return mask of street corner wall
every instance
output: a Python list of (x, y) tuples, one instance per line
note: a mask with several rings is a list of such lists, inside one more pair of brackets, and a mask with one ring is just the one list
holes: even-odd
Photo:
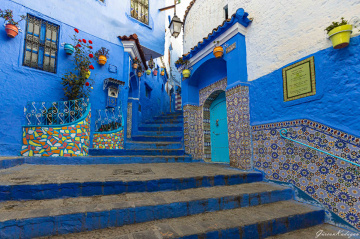
[(84, 119), (72, 124), (64, 126), (39, 126), (41, 127), (34, 126), (28, 127), (24, 126), (23, 128), (21, 156), (32, 157), (32, 156), (39, 157), (54, 157), (63, 156), (67, 157), (86, 156), (88, 155), (88, 151), (90, 144), (90, 126), (91, 112), (89, 111), (88, 115), (84, 117)]
[(115, 131), (102, 133), (94, 133), (93, 140), (93, 145), (94, 149), (124, 149), (124, 132), (123, 128), (120, 129)]
[(300, 118), (299, 120), (285, 121), (269, 124), (264, 124), (252, 126), (253, 150), (254, 167), (263, 172), (264, 172), (266, 179), (282, 182), (291, 183), (312, 198), (325, 206), (327, 210), (331, 211), (347, 223), (360, 230), (360, 189), (359, 185), (360, 175), (360, 168), (349, 163), (295, 143), (281, 137), (279, 131), (284, 128), (288, 130), (287, 137), (308, 145), (344, 158), (350, 161), (360, 164), (360, 139), (357, 137), (317, 122)]

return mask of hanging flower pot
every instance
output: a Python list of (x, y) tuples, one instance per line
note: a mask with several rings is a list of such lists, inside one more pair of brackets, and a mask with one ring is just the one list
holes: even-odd
[(6, 24), (5, 28), (6, 34), (7, 32), (8, 37), (13, 38), (15, 38), (18, 34), (19, 31), (17, 26), (10, 24)]
[(165, 71), (163, 69), (160, 74), (162, 75), (160, 76), (164, 76), (165, 75)]
[(73, 45), (66, 43), (64, 46), (65, 53), (68, 55), (72, 55), (73, 54), (75, 49), (74, 49)]
[(142, 72), (138, 72), (137, 74), (139, 78), (140, 77), (142, 76)]
[(344, 25), (337, 27), (330, 31), (328, 34), (329, 37), (332, 42), (334, 50), (335, 49), (340, 49), (348, 46), (350, 41), (350, 37), (353, 28), (352, 25)]
[(190, 70), (186, 69), (182, 71), (182, 72), (184, 78), (189, 78), (191, 73)]
[(157, 76), (158, 72), (156, 68), (153, 72), (153, 75), (156, 76)]
[(137, 69), (138, 68), (138, 64), (137, 63), (133, 63), (133, 69)]
[(151, 74), (151, 70), (149, 68), (146, 72), (147, 75), (150, 75)]
[(224, 51), (223, 47), (219, 46), (218, 46), (214, 48), (213, 53), (216, 58), (221, 58), (223, 56), (224, 52)]
[(107, 61), (107, 60), (106, 56), (102, 55), (101, 54), (98, 58), (98, 61), (99, 65), (105, 65)]

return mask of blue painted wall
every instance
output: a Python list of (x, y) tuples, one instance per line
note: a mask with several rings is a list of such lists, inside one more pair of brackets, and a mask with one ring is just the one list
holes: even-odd
[[(119, 94), (123, 104), (123, 115), (126, 119), (129, 73), (129, 54), (125, 53), (118, 35), (129, 35), (134, 33), (138, 34), (141, 44), (158, 51), (163, 51), (164, 31), (164, 25), (155, 24), (155, 19), (162, 19), (162, 14), (156, 13), (151, 15), (156, 18), (152, 20), (154, 24), (152, 30), (126, 17), (127, 5), (116, 1), (109, 1), (104, 5), (96, 0), (72, 1), (42, 1), (38, 0), (21, 2), (29, 7), (29, 8), (10, 0), (1, 0), (0, 9), (12, 9), (15, 16), (31, 14), (60, 26), (59, 43), (69, 42), (74, 32), (74, 26), (80, 30), (79, 37), (93, 41), (94, 52), (101, 47), (107, 47), (110, 51), (110, 58), (105, 66), (100, 66), (94, 61), (95, 70), (93, 70), (91, 76), (95, 81), (94, 88), (90, 98), (92, 106), (92, 134), (94, 131), (95, 109), (105, 109), (107, 92), (103, 90), (103, 80), (109, 77), (125, 81), (125, 86)], [(20, 33), (15, 39), (8, 38), (3, 27), (0, 27), (0, 54), (3, 59), (0, 63), (0, 78), (2, 82), (0, 86), (0, 156), (11, 155), (18, 155), (21, 147), (21, 126), (25, 124), (24, 107), (27, 101), (58, 101), (64, 98), (61, 82), (62, 75), (69, 69), (73, 69), (72, 56), (67, 56), (59, 44), (57, 74), (49, 73), (22, 66), (24, 45), (24, 33)], [(117, 73), (110, 73), (108, 69), (109, 63), (117, 67)], [(160, 4), (150, 0), (151, 13)], [(20, 25), (21, 29), (26, 29), (24, 20)], [(122, 27), (116, 27), (119, 22), (123, 23)], [(114, 8), (118, 10), (115, 17)], [(113, 27), (104, 27), (109, 25)], [(113, 16), (109, 13), (113, 12)]]
[[(303, 59), (313, 56), (315, 57), (315, 68), (317, 88), (317, 94), (315, 97), (287, 103), (283, 103), (283, 86), (282, 69), (278, 69), (270, 74), (251, 82), (250, 96), (251, 124), (253, 125), (305, 118), (319, 122), (360, 137), (360, 120), (359, 122), (360, 109), (360, 37), (356, 37), (351, 39), (350, 45), (343, 49), (337, 50), (329, 48), (308, 56)], [(313, 101), (304, 102), (308, 99)]]

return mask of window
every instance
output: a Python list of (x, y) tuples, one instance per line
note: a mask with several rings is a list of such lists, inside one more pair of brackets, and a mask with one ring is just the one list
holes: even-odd
[(131, 16), (136, 19), (148, 25), (149, 23), (149, 0), (131, 0)]
[(40, 70), (47, 71), (47, 72), (56, 73), (57, 54), (58, 50), (58, 44), (59, 26), (53, 24), (36, 17), (27, 14), (27, 21), (25, 39), (25, 45), (23, 65)]
[(229, 18), (228, 13), (228, 6), (227, 4), (224, 8), (224, 14), (225, 20)]

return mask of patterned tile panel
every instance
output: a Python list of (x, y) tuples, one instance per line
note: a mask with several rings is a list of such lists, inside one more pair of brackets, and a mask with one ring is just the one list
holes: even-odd
[(226, 92), (227, 111), (228, 117), (228, 128), (229, 146), (230, 164), (231, 166), (246, 170), (251, 168), (251, 132), (249, 112), (249, 86), (239, 85), (231, 89)]
[(60, 127), (23, 127), (23, 144), (21, 152), (21, 155), (29, 157), (34, 156), (39, 157), (41, 156), (46, 157), (53, 156), (51, 157), (63, 156), (67, 157), (74, 156), (87, 156), (90, 143), (90, 122), (91, 114), (90, 112), (85, 120), (73, 125)]
[(120, 131), (109, 133), (95, 133), (93, 137), (93, 147), (96, 149), (124, 149), (124, 131), (123, 129), (119, 130)]
[(183, 107), (184, 123), (184, 135), (185, 153), (192, 155), (193, 159), (202, 159), (203, 153), (203, 131), (202, 120), (203, 122), (202, 115), (202, 107), (191, 105), (186, 105)]
[(127, 138), (130, 139), (131, 139), (132, 125), (132, 103), (130, 102), (128, 103), (127, 112)]
[(207, 101), (211, 94), (216, 91), (219, 90), (225, 91), (227, 86), (227, 78), (224, 78), (204, 88), (199, 91), (199, 104), (200, 106), (204, 105), (205, 101)]
[(344, 158), (356, 163), (360, 163), (360, 153), (359, 138), (353, 136), (316, 122), (308, 120), (296, 120), (292, 121), (282, 122), (271, 124), (252, 126), (254, 160), (255, 168), (265, 172), (266, 178), (277, 181), (290, 183), (296, 186), (314, 199), (323, 204), (329, 210), (336, 214), (359, 230), (360, 226), (360, 168), (351, 164), (309, 148), (283, 138), (279, 134), (280, 128), (285, 128), (288, 130), (287, 137), (294, 139), (308, 145)]

